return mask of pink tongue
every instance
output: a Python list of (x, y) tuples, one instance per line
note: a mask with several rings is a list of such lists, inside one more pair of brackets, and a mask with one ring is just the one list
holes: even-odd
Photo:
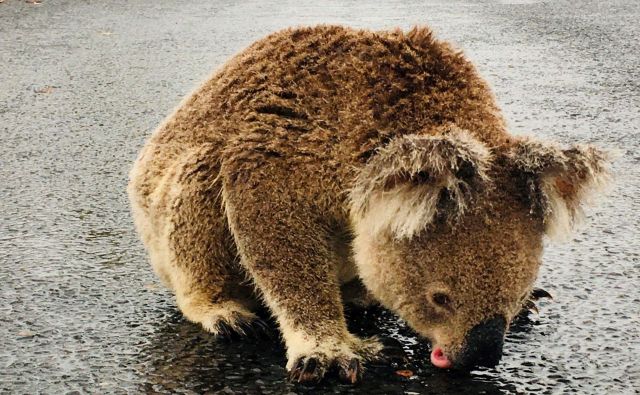
[(431, 358), (431, 363), (435, 366), (439, 368), (446, 369), (451, 367), (452, 365), (450, 361), (448, 359), (444, 354), (443, 350), (439, 347), (436, 347), (432, 350), (430, 360)]

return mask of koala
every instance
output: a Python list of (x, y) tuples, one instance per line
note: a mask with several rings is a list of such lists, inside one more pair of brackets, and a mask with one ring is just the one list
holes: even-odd
[(282, 30), (258, 41), (228, 61), (178, 107), (149, 138), (131, 170), (128, 189), (134, 220), (155, 272), (175, 294), (177, 305), (186, 318), (214, 334), (241, 333), (258, 321), (255, 309), (264, 304), (275, 318), (287, 350), (289, 378), (296, 382), (317, 382), (329, 371), (350, 384), (361, 379), (365, 363), (380, 356), (383, 347), (377, 338), (357, 338), (346, 329), (344, 303), (378, 303), (396, 314), (432, 344), (431, 361), (438, 368), (467, 370), (477, 366), (493, 366), (500, 361), (505, 334), (511, 321), (528, 303), (539, 268), (545, 238), (567, 235), (580, 219), (589, 195), (600, 190), (609, 177), (607, 152), (585, 144), (566, 148), (532, 137), (510, 135), (490, 88), (463, 54), (421, 26), (408, 31), (371, 31), (323, 25)]

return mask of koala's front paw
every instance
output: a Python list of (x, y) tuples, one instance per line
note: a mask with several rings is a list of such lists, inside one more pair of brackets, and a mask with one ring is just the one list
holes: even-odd
[(289, 371), (289, 380), (293, 382), (304, 383), (308, 383), (319, 382), (324, 376), (328, 367), (329, 362), (327, 356), (323, 354), (313, 354), (315, 355), (303, 356), (298, 357), (294, 363), (294, 367)]
[(328, 371), (335, 371), (342, 382), (354, 384), (362, 378), (363, 370), (362, 363), (360, 357), (356, 357), (340, 356), (331, 358), (324, 354), (315, 354), (307, 356), (301, 356), (297, 358), (293, 368), (289, 373), (289, 380), (293, 382), (302, 383), (316, 383), (322, 380), (322, 379)]
[(308, 352), (302, 352), (290, 358), (289, 380), (293, 382), (302, 383), (316, 383), (322, 380), (326, 373), (336, 374), (339, 379), (345, 383), (354, 384), (361, 380), (364, 371), (363, 362), (378, 358), (383, 346), (375, 337), (366, 339), (354, 339), (336, 346), (322, 345), (315, 350)]

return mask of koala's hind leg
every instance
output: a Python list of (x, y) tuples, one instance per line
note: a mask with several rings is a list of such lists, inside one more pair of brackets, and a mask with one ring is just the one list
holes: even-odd
[(165, 181), (159, 185), (150, 214), (155, 240), (148, 244), (152, 264), (174, 291), (178, 307), (188, 320), (202, 325), (204, 329), (215, 334), (226, 334), (231, 331), (243, 334), (250, 323), (257, 319), (252, 310), (256, 305), (252, 287), (247, 283), (236, 258), (236, 251), (222, 211), (215, 152), (211, 148), (203, 147), (186, 155), (165, 173)]
[[(223, 164), (221, 175), (223, 179), (223, 194), (228, 218), (243, 264), (252, 277), (278, 322), (287, 348), (287, 368), (293, 381), (302, 382), (319, 381), (329, 369), (337, 371), (341, 379), (348, 382), (356, 382), (362, 374), (362, 362), (377, 355), (382, 347), (375, 339), (360, 339), (348, 332), (344, 316), (339, 284), (336, 277), (336, 261), (340, 259), (330, 247), (326, 218), (319, 213), (314, 201), (292, 190), (294, 185), (306, 182), (299, 174), (282, 168), (278, 158), (261, 160), (260, 154), (243, 150)], [(312, 174), (318, 169), (305, 169), (303, 174)], [(249, 162), (243, 162), (248, 156)]]

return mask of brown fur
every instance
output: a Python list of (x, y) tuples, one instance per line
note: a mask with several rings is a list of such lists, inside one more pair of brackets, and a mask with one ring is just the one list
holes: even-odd
[[(254, 295), (241, 279), (246, 275), (279, 322), (288, 351), (288, 367), (299, 381), (320, 379), (331, 363), (338, 366), (344, 380), (357, 380), (360, 360), (372, 357), (381, 349), (376, 340), (361, 340), (347, 332), (339, 286), (360, 277), (371, 294), (455, 358), (466, 333), (475, 324), (497, 312), (511, 320), (527, 297), (538, 271), (544, 228), (551, 211), (565, 207), (572, 215), (578, 211), (586, 186), (604, 172), (604, 157), (593, 148), (567, 150), (547, 149), (545, 144), (511, 138), (488, 87), (461, 53), (435, 38), (426, 27), (409, 31), (375, 32), (333, 26), (287, 29), (262, 39), (232, 59), (191, 95), (152, 136), (133, 167), (129, 189), (136, 224), (157, 272), (176, 293), (178, 304), (187, 318), (218, 334), (222, 322), (236, 328), (253, 317)], [(434, 292), (446, 293), (452, 302), (446, 309), (432, 303)], [(309, 373), (303, 362), (315, 357), (317, 369)]]
[[(489, 152), (485, 147), (466, 132), (455, 127), (446, 126), (438, 129), (435, 136), (418, 134), (394, 138), (388, 145), (379, 149), (376, 154), (359, 173), (354, 182), (351, 191), (351, 208), (353, 217), (368, 218), (367, 225), (374, 233), (381, 226), (388, 226), (397, 238), (410, 238), (415, 234), (422, 231), (435, 217), (438, 204), (442, 199), (441, 192), (446, 189), (448, 199), (453, 205), (444, 214), (455, 220), (464, 214), (476, 189), (488, 181), (487, 170), (490, 164)], [(385, 219), (386, 215), (393, 216), (392, 220)]]

